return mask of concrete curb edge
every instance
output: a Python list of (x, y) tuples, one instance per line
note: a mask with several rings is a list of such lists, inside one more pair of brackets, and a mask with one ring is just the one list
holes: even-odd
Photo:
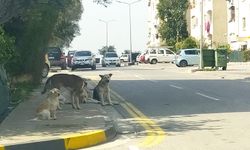
[(45, 140), (28, 142), (26, 143), (20, 143), (16, 144), (4, 145), (0, 144), (0, 150), (35, 150), (33, 149), (40, 150), (45, 150), (43, 149), (50, 150), (56, 150), (54, 149), (63, 150), (71, 150), (89, 147), (107, 142), (113, 139), (117, 134), (117, 133), (113, 123), (112, 125), (108, 126), (105, 130), (100, 129), (100, 130), (91, 131), (86, 133), (81, 133), (69, 135), (62, 136), (54, 139)]

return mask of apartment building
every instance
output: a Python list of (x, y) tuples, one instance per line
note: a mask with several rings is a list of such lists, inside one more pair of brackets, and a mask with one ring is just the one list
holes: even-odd
[[(189, 26), (190, 36), (194, 37), (198, 40), (200, 40), (201, 36), (201, 30), (203, 30), (203, 37), (204, 45), (205, 43), (208, 47), (213, 48), (217, 47), (218, 45), (222, 45), (227, 44), (228, 23), (227, 8), (227, 2), (224, 0), (203, 0), (203, 4), (201, 0), (190, 0), (190, 5), (189, 9), (190, 13), (189, 13), (191, 21)], [(202, 16), (200, 15), (203, 15), (203, 21), (201, 20)], [(203, 23), (203, 27), (201, 29), (201, 27), (202, 22)], [(202, 3), (203, 5), (203, 10), (202, 7)]]
[(250, 22), (250, 1), (248, 0), (227, 0), (228, 20), (228, 42), (233, 50), (240, 50), (249, 49), (250, 47), (250, 26), (249, 28)]
[(159, 35), (158, 30), (160, 22), (160, 20), (157, 14), (158, 10), (157, 12), (157, 5), (159, 2), (159, 0), (148, 0), (148, 8), (149, 12), (148, 10), (149, 15), (147, 16), (149, 16), (148, 21), (148, 38), (147, 47), (159, 47), (161, 45), (161, 41)]

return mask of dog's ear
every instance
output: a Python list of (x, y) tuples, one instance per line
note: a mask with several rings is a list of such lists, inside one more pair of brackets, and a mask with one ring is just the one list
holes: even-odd
[(112, 74), (112, 73), (110, 73), (109, 75), (111, 78)]

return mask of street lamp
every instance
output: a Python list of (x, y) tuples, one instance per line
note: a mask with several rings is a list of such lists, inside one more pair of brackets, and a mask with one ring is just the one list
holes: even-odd
[(116, 1), (116, 2), (128, 5), (129, 7), (129, 25), (130, 33), (129, 31), (130, 35), (130, 63), (132, 63), (132, 32), (131, 34), (132, 28), (132, 27), (131, 23), (132, 25), (131, 20), (131, 5), (141, 1), (142, 0), (137, 0), (133, 2), (131, 2), (129, 3), (117, 0)]
[(106, 27), (106, 47), (108, 50), (108, 23), (113, 21), (115, 20), (104, 20), (100, 19), (98, 20), (104, 23), (105, 23)]

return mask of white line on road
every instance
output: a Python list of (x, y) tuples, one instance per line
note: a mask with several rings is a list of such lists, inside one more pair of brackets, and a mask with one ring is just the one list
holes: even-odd
[(178, 89), (182, 89), (184, 88), (174, 85), (173, 86), (172, 84), (168, 86), (173, 87)]
[(157, 83), (158, 81), (144, 78), (139, 75), (135, 74), (134, 76), (143, 80), (147, 80), (152, 82)]
[(209, 96), (198, 92), (196, 94), (210, 99), (212, 100), (219, 101), (220, 99)]

